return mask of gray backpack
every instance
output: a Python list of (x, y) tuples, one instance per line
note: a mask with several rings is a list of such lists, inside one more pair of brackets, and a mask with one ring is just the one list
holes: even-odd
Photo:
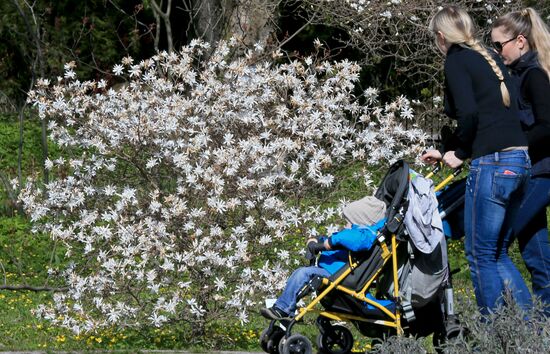
[[(401, 304), (404, 318), (408, 321), (413, 321), (415, 318), (413, 309), (425, 306), (441, 294), (449, 276), (446, 241), (444, 237), (430, 255), (419, 251), (411, 241), (404, 241), (400, 246), (398, 261), (399, 294), (401, 299)], [(388, 266), (378, 285), (378, 290), (383, 293), (388, 297), (392, 297), (394, 289), (392, 271)]]

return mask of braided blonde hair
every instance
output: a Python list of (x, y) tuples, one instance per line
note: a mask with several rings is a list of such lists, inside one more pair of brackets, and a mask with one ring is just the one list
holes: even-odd
[(502, 27), (504, 32), (514, 38), (522, 34), (527, 40), (532, 50), (537, 51), (539, 63), (550, 79), (550, 32), (548, 27), (537, 12), (531, 8), (526, 8), (520, 11), (511, 12), (501, 17), (494, 22), (492, 27), (497, 28)]
[(510, 97), (508, 89), (504, 81), (504, 76), (502, 71), (494, 59), (489, 53), (487, 49), (481, 45), (475, 37), (475, 27), (473, 21), (466, 11), (455, 6), (447, 6), (437, 12), (431, 20), (429, 27), (433, 33), (442, 32), (446, 42), (452, 44), (458, 44), (468, 47), (482, 55), (489, 64), (500, 82), (500, 89), (503, 103), (506, 107), (510, 107)]

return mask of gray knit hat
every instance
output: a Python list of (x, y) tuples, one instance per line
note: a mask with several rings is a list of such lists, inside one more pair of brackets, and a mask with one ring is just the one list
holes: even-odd
[(373, 196), (368, 196), (350, 203), (343, 210), (343, 215), (350, 223), (358, 225), (372, 225), (384, 217), (386, 210), (386, 206), (384, 202)]

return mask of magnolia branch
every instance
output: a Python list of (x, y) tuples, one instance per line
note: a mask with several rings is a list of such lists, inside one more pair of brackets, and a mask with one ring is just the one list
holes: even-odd
[(0, 290), (20, 291), (24, 290), (36, 292), (65, 292), (69, 290), (69, 288), (67, 287), (48, 287), (40, 286), (18, 285), (0, 285)]

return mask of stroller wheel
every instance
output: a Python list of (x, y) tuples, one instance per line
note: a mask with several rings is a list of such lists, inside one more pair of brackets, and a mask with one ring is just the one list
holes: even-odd
[(279, 352), (278, 346), (280, 341), (283, 337), (285, 333), (280, 327), (274, 326), (272, 330), (268, 328), (264, 329), (260, 336), (260, 345), (263, 351), (267, 353), (274, 354), (278, 354)]
[(446, 328), (446, 338), (449, 339), (453, 339), (458, 337), (463, 334), (463, 328), (459, 325), (461, 324), (452, 324)]
[(445, 322), (444, 327), (434, 333), (433, 338), (433, 344), (437, 351), (442, 352), (442, 348), (445, 343), (451, 342), (458, 339), (466, 337), (468, 333), (467, 329), (461, 325), (457, 318), (453, 317)]
[(457, 317), (453, 315), (448, 317), (446, 321), (444, 322), (443, 331), (446, 340), (452, 340), (458, 337), (466, 337), (468, 334), (468, 330), (462, 325)]
[(260, 345), (261, 347), (264, 352), (269, 353), (267, 346), (269, 339), (271, 333), (270, 332), (269, 328), (267, 328), (263, 330), (260, 336)]
[(353, 346), (353, 336), (350, 330), (344, 326), (338, 325), (334, 325), (329, 328), (323, 333), (319, 334), (317, 338), (317, 345), (319, 349), (320, 353), (329, 354), (341, 354), (350, 353)]
[(300, 334), (294, 334), (289, 337), (285, 339), (284, 337), (279, 344), (279, 354), (313, 354), (313, 349), (312, 344), (308, 338)]

